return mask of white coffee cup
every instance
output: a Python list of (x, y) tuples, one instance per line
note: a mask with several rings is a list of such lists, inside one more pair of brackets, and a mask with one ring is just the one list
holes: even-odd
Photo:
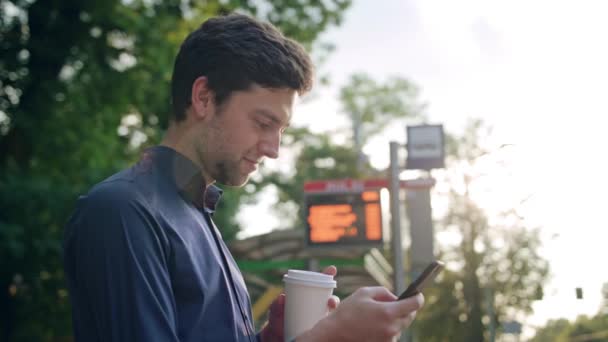
[(284, 321), (284, 329), (285, 341), (292, 341), (300, 334), (310, 329), (321, 319), (327, 315), (328, 311), (328, 300), (332, 296), (333, 290), (336, 286), (336, 282), (331, 275), (315, 272), (299, 270), (288, 270), (288, 273), (284, 275), (283, 280), (285, 284), (285, 293), (286, 297)]

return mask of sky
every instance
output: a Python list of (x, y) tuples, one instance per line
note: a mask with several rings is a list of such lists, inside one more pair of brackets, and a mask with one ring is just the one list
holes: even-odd
[[(342, 25), (327, 32), (321, 39), (334, 43), (337, 48), (319, 70), (330, 75), (332, 84), (316, 91), (313, 97), (295, 108), (293, 126), (307, 126), (316, 131), (325, 131), (328, 122), (345, 123), (337, 97), (340, 88), (354, 72), (364, 72), (381, 81), (390, 76), (405, 77), (421, 88), (421, 101), (428, 103), (427, 114), (430, 123), (441, 123), (449, 132), (460, 133), (468, 118), (480, 118), (493, 127), (492, 141), (495, 145), (514, 144), (488, 162), (484, 183), (476, 195), (479, 205), (491, 211), (528, 198), (520, 209), (530, 226), (541, 226), (543, 241), (542, 255), (550, 261), (551, 279), (545, 288), (545, 298), (534, 305), (534, 313), (523, 322), (529, 327), (539, 326), (549, 319), (562, 317), (572, 319), (581, 314), (596, 314), (601, 301), (601, 285), (608, 282), (608, 268), (602, 264), (608, 259), (608, 221), (603, 204), (608, 193), (608, 158), (603, 150), (606, 135), (603, 117), (608, 111), (605, 82), (608, 78), (608, 46), (606, 42), (608, 1), (492, 1), (381, 0), (373, 1), (355, 0)], [(388, 143), (392, 140), (405, 142), (405, 127), (396, 124), (364, 148), (376, 167), (388, 166)], [(276, 217), (250, 227), (246, 235), (265, 232), (278, 225)], [(584, 300), (575, 300), (575, 287), (583, 287)], [(499, 167), (493, 160), (505, 160), (509, 168)], [(247, 209), (256, 212), (270, 203), (263, 200), (259, 207)]]

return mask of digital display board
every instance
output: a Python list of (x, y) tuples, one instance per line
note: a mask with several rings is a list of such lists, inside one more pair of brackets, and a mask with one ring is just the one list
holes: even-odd
[(382, 225), (382, 218), (380, 196), (379, 190), (364, 190), (366, 191), (339, 193), (335, 192), (317, 193), (309, 193), (305, 195), (306, 215), (305, 220), (307, 224), (307, 242), (309, 246), (342, 246), (346, 245), (353, 246), (378, 246), (383, 242)]

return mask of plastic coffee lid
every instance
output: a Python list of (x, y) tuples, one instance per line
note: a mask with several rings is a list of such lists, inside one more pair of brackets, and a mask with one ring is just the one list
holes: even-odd
[(284, 282), (298, 283), (304, 285), (332, 288), (336, 288), (336, 282), (333, 278), (333, 276), (317, 272), (308, 271), (300, 270), (288, 270), (288, 273), (284, 275), (283, 280)]

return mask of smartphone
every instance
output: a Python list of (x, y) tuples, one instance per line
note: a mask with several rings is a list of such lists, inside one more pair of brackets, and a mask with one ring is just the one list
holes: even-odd
[(399, 297), (398, 300), (406, 299), (417, 294), (422, 291), (426, 284), (433, 280), (438, 273), (443, 269), (444, 263), (440, 261), (434, 261), (428, 265), (424, 271), (417, 277)]

